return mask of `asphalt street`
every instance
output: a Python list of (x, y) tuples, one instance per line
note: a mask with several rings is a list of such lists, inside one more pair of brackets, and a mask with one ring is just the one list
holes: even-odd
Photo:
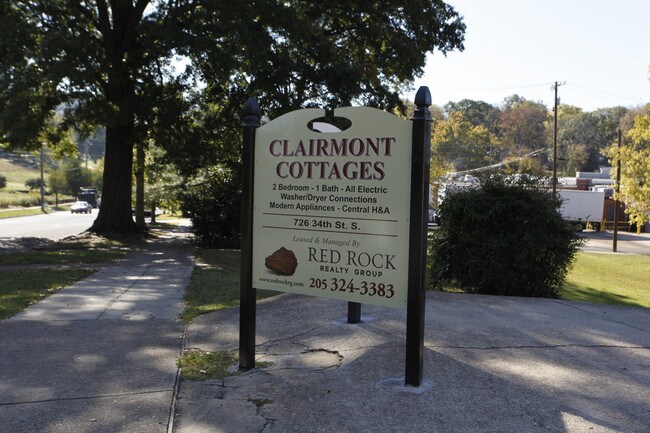
[[(617, 237), (617, 252), (631, 254), (650, 254), (650, 234), (646, 233), (639, 234), (628, 232), (618, 232)], [(613, 251), (614, 236), (612, 232), (585, 231), (580, 234), (588, 240), (583, 248), (584, 251), (608, 253)]]
[(97, 208), (90, 214), (72, 214), (69, 210), (30, 216), (0, 219), (0, 254), (12, 251), (18, 248), (29, 247), (48, 241), (54, 241), (81, 233), (90, 227), (97, 216)]

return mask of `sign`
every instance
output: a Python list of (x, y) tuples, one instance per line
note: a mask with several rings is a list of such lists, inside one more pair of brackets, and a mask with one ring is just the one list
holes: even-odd
[(405, 386), (421, 386), (423, 372), (426, 247), (431, 121), (431, 96), (427, 87), (420, 87), (415, 96), (416, 109), (410, 122), (372, 108), (343, 108), (336, 111), (337, 116), (347, 118), (352, 126), (342, 131), (326, 123), (310, 129), (325, 114), (323, 110), (309, 109), (291, 112), (261, 127), (259, 105), (251, 97), (244, 108), (242, 166), (242, 250), (240, 289), (239, 368), (245, 371), (255, 367), (256, 289), (269, 289), (348, 300), (348, 323), (359, 323), (361, 302), (406, 308), (406, 343)]
[(336, 132), (319, 132), (308, 129), (309, 122), (324, 116), (325, 112), (319, 109), (305, 109), (288, 113), (257, 129), (255, 136), (252, 262), (252, 286), (257, 289), (266, 289), (339, 299), (351, 302), (406, 308), (408, 282), (412, 131), (412, 124), (391, 114), (370, 107), (348, 107), (335, 110), (336, 117), (346, 117), (352, 124), (347, 130)]

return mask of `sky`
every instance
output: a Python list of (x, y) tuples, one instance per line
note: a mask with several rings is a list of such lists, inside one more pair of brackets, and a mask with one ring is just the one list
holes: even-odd
[[(450, 101), (456, 102), (465, 99), (481, 100), (494, 105), (500, 105), (506, 97), (515, 94), (542, 103), (551, 108), (553, 104), (553, 83), (559, 82), (558, 93), (560, 103), (577, 106), (586, 111), (615, 106), (636, 107), (650, 102), (650, 0), (445, 0), (463, 17), (466, 28), (464, 50), (449, 52), (446, 57), (439, 51), (429, 55), (423, 76), (415, 80), (414, 89), (428, 85), (435, 105), (441, 106)], [(415, 90), (408, 97), (413, 101)]]

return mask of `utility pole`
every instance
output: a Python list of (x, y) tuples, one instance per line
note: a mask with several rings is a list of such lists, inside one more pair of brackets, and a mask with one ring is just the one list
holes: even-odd
[(559, 83), (556, 81), (553, 86), (554, 92), (554, 119), (553, 142), (553, 168), (552, 189), (553, 197), (556, 197), (557, 179), (557, 121), (558, 113), (557, 113), (559, 101), (558, 96), (558, 87), (565, 84), (565, 82)]
[(620, 151), (622, 139), (622, 132), (620, 128), (618, 130), (617, 164), (616, 179), (615, 189), (614, 214), (613, 244), (613, 252), (617, 252), (618, 229), (619, 217), (619, 203), (618, 196), (620, 192), (620, 174), (621, 168)]
[(44, 214), (45, 212), (45, 200), (44, 195), (45, 197), (44, 182), (44, 145), (42, 144), (40, 151), (40, 193), (41, 209)]

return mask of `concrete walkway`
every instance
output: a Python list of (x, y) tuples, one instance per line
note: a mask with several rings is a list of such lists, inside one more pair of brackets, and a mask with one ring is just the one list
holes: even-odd
[[(347, 305), (343, 302), (287, 294), (257, 302), (257, 360), (271, 364), (238, 376), (203, 382), (182, 382), (176, 409), (178, 416), (175, 427), (176, 433), (252, 432), (279, 433), (328, 432), (543, 433), (647, 433), (650, 422), (650, 309), (597, 305), (567, 301), (437, 293), (427, 293), (424, 382), (420, 388), (403, 387), (405, 351), (405, 313), (397, 309), (362, 306), (363, 324), (346, 325)], [(186, 347), (212, 351), (238, 349), (238, 309), (227, 309), (197, 318), (189, 328)]]
[(175, 362), (181, 350), (184, 327), (176, 318), (183, 311), (182, 299), (193, 268), (191, 244), (182, 240), (183, 234), (176, 234), (149, 242), (146, 250), (131, 253), (124, 259), (97, 272), (88, 278), (47, 298), (0, 324), (0, 431), (15, 433), (109, 433), (122, 432), (163, 433), (168, 431), (177, 376)]
[(0, 431), (4, 433), (291, 433), (318, 432), (551, 433), (648, 433), (650, 413), (650, 309), (598, 305), (559, 300), (496, 297), (438, 293), (427, 293), (424, 369), (424, 384), (419, 388), (403, 387), (405, 311), (364, 305), (361, 324), (346, 324), (347, 303), (318, 298), (284, 294), (257, 303), (257, 359), (266, 363), (265, 367), (221, 380), (200, 382), (182, 381), (175, 403), (176, 361), (186, 334), (186, 348), (213, 351), (238, 349), (239, 310), (234, 307), (198, 317), (187, 329), (175, 318), (182, 310), (182, 297), (192, 269), (192, 247), (172, 236), (152, 242), (147, 250), (139, 251), (33, 306), (13, 318), (0, 322)]

